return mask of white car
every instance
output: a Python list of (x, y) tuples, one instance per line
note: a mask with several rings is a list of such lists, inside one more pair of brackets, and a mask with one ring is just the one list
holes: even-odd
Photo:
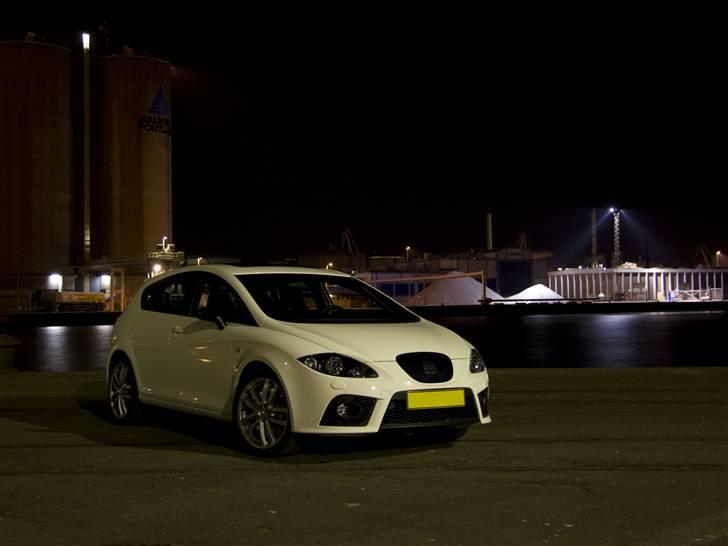
[(487, 408), (489, 379), (483, 359), (471, 344), (447, 329), (423, 319), (359, 279), (336, 271), (285, 267), (240, 267), (213, 265), (181, 268), (151, 279), (139, 291), (115, 324), (107, 367), (107, 393), (113, 419), (124, 424), (139, 416), (140, 402), (232, 421), (243, 449), (259, 455), (275, 455), (293, 445), (294, 434), (359, 435), (391, 428), (433, 427), (455, 438), (473, 424), (490, 422)]

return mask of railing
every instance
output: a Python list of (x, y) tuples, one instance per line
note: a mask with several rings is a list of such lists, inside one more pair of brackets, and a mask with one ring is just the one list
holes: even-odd
[(184, 251), (154, 251), (146, 254), (147, 260), (152, 260), (156, 259), (163, 260), (173, 260), (184, 261), (185, 255)]
[(723, 299), (723, 290), (720, 288), (708, 288), (701, 290), (675, 290), (668, 292), (667, 301), (714, 301)]

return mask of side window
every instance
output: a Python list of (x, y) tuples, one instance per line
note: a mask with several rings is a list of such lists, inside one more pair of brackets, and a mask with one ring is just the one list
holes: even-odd
[(142, 293), (141, 300), (141, 307), (143, 310), (156, 311), (156, 302), (157, 298), (155, 297), (157, 293), (158, 283), (153, 283), (153, 284), (145, 288)]
[(219, 315), (227, 322), (257, 326), (256, 322), (238, 295), (230, 285), (221, 278), (210, 275), (206, 275), (201, 282), (197, 299), (193, 306), (193, 314), (199, 317), (200, 311), (208, 307), (215, 310), (213, 311)]
[(196, 276), (188, 274), (179, 274), (171, 277), (157, 284), (156, 294), (152, 295), (152, 300), (157, 302), (153, 304), (154, 310), (159, 312), (180, 315), (188, 315), (192, 298), (196, 287)]

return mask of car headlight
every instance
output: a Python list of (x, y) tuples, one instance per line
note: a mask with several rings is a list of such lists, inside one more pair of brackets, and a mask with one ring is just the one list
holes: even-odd
[(357, 378), (371, 378), (378, 377), (377, 373), (367, 365), (351, 358), (333, 353), (318, 354), (303, 356), (298, 359), (301, 363), (311, 369), (331, 376)]
[(476, 348), (471, 349), (470, 362), (470, 371), (473, 373), (477, 373), (484, 372), (486, 368), (485, 363), (483, 359)]

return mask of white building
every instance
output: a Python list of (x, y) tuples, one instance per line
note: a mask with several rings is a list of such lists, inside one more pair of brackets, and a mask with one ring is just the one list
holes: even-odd
[(723, 299), (725, 283), (728, 279), (728, 269), (652, 268), (627, 267), (608, 269), (580, 269), (570, 268), (548, 272), (548, 287), (566, 299), (596, 299), (638, 301), (702, 301)]

